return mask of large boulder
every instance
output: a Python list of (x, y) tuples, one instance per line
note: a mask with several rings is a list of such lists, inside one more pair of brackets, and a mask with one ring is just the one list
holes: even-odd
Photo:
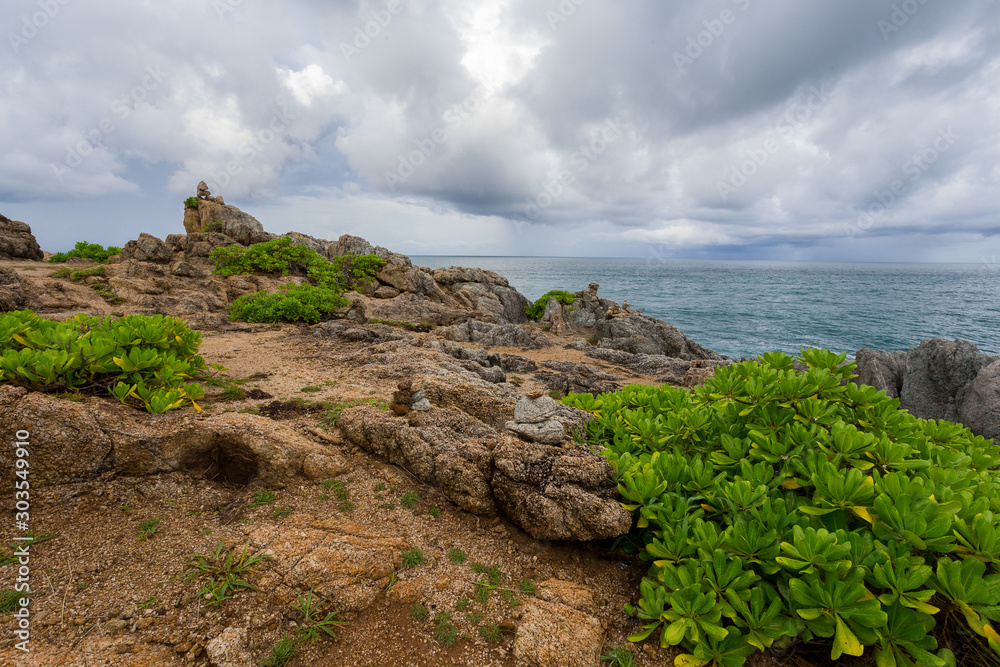
[(30, 226), (23, 222), (11, 220), (0, 214), (0, 259), (23, 259), (39, 261), (43, 260), (43, 253), (31, 231)]
[(163, 241), (149, 234), (142, 232), (137, 240), (132, 240), (126, 243), (121, 252), (121, 261), (132, 259), (139, 261), (162, 264), (169, 263), (173, 255), (173, 249)]
[(958, 410), (958, 420), (978, 435), (995, 439), (1000, 438), (1000, 359), (981, 369), (974, 379), (962, 392)]
[(857, 371), (858, 377), (854, 380), (858, 384), (869, 385), (886, 392), (890, 397), (898, 398), (902, 389), (904, 377), (906, 373), (907, 355), (905, 351), (890, 352), (863, 348), (856, 353)]
[(0, 312), (23, 309), (28, 301), (31, 291), (28, 282), (19, 276), (14, 270), (6, 268), (0, 267)]
[(996, 358), (981, 352), (971, 342), (960, 340), (928, 339), (921, 340), (920, 346), (907, 351), (905, 373), (900, 394), (901, 407), (922, 418), (958, 421), (958, 408), (962, 401), (965, 388), (970, 385), (982, 369), (993, 363)]
[(202, 181), (197, 190), (197, 207), (185, 206), (184, 225), (187, 234), (206, 233), (221, 233), (244, 245), (249, 245), (270, 240), (277, 236), (264, 231), (262, 224), (252, 216), (231, 205), (227, 205), (221, 201), (221, 197), (212, 197)]
[(512, 648), (517, 667), (598, 667), (603, 664), (600, 658), (606, 634), (600, 622), (595, 617), (564, 604), (531, 599), (519, 613), (520, 617)]
[(447, 293), (467, 308), (478, 311), (486, 316), (482, 318), (495, 323), (524, 323), (528, 321), (524, 309), (532, 303), (508, 283), (507, 279), (491, 271), (475, 268), (450, 267), (433, 271), (433, 279), (444, 288)]
[(660, 320), (637, 313), (629, 313), (618, 317), (608, 317), (597, 321), (594, 327), (594, 335), (600, 347), (609, 348), (636, 354), (663, 355), (687, 360), (704, 359), (723, 360), (721, 356), (686, 338), (680, 330)]
[(541, 333), (533, 329), (529, 329), (517, 324), (494, 324), (477, 320), (471, 320), (448, 328), (442, 329), (437, 332), (442, 337), (452, 341), (474, 343), (488, 347), (514, 347), (536, 349), (552, 345), (548, 339)]

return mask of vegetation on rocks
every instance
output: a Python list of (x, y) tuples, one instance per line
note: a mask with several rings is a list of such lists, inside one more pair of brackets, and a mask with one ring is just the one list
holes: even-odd
[(341, 293), (371, 283), (377, 270), (385, 265), (385, 261), (374, 255), (346, 255), (335, 257), (332, 263), (309, 246), (295, 244), (288, 236), (245, 247), (235, 244), (215, 249), (210, 256), (216, 265), (215, 273), (225, 276), (255, 273), (267, 273), (285, 276), (296, 270), (304, 271), (314, 284), (284, 286), (279, 293), (260, 292), (240, 297), (235, 301), (230, 312), (230, 319), (253, 322), (300, 321), (314, 323), (348, 304)]
[(996, 664), (1000, 643), (996, 623), (1000, 618), (1000, 447), (956, 424), (919, 419), (899, 409), (899, 401), (871, 387), (849, 383), (856, 365), (826, 350), (803, 350), (801, 358), (809, 370), (796, 372), (792, 358), (779, 352), (717, 370), (715, 376), (693, 392), (671, 387), (632, 386), (611, 395), (570, 394), (564, 401), (598, 416), (589, 426), (590, 441), (604, 446), (626, 508), (638, 514), (630, 544), (651, 567), (641, 586), (639, 603), (626, 609), (645, 623), (632, 642), (656, 635), (662, 646), (679, 645), (691, 653), (677, 659), (686, 665), (742, 665), (751, 653), (807, 642), (826, 644), (831, 660), (870, 653), (880, 667)]
[(0, 316), (0, 382), (47, 393), (75, 393), (111, 396), (126, 404), (160, 414), (189, 403), (200, 409), (195, 401), (204, 397), (204, 390), (197, 381), (206, 375), (205, 361), (197, 354), (201, 338), (199, 333), (191, 330), (178, 318), (155, 315), (98, 318), (80, 314), (64, 322), (55, 322), (26, 310), (9, 312)]
[(106, 263), (111, 256), (120, 254), (122, 250), (120, 247), (112, 246), (104, 247), (98, 244), (90, 243), (84, 241), (76, 242), (74, 249), (67, 252), (55, 253), (47, 260), (52, 263), (65, 263), (69, 257), (75, 257), (89, 259), (101, 264)]
[(535, 301), (533, 305), (525, 306), (525, 313), (528, 318), (536, 321), (542, 317), (550, 298), (554, 298), (560, 303), (564, 305), (571, 306), (574, 301), (574, 295), (568, 291), (560, 290), (551, 290)]
[(197, 209), (200, 201), (197, 197), (193, 196), (185, 199), (184, 204), (186, 208)]

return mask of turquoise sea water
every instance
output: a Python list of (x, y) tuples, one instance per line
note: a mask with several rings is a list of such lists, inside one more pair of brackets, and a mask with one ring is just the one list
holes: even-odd
[(1000, 354), (1000, 266), (991, 264), (858, 264), (638, 259), (414, 256), (413, 263), (434, 268), (453, 266), (480, 267), (504, 275), (514, 287), (533, 300), (551, 289), (582, 290), (592, 281), (600, 282), (600, 296), (620, 302), (627, 298), (630, 305), (680, 328), (690, 339), (730, 357), (753, 356), (773, 349), (796, 353), (803, 346), (824, 347), (851, 355), (860, 348), (895, 350), (917, 346), (924, 337), (961, 338), (972, 342), (985, 352)]

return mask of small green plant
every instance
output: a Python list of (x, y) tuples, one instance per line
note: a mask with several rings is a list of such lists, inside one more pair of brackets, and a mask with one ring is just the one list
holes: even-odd
[(0, 592), (0, 614), (6, 614), (15, 612), (19, 606), (20, 597), (26, 597), (25, 595), (12, 589), (8, 589)]
[(392, 572), (389, 576), (389, 580), (387, 584), (382, 591), (387, 594), (388, 594), (397, 582), (398, 581), (398, 577), (396, 572)]
[(374, 485), (373, 490), (376, 492), (380, 492), (385, 490), (386, 488), (385, 484), (382, 482), (378, 482)]
[(273, 490), (269, 489), (259, 489), (254, 494), (253, 500), (248, 507), (255, 508), (263, 505), (270, 504), (276, 501), (277, 496)]
[(234, 383), (226, 383), (223, 390), (220, 394), (220, 398), (228, 400), (241, 400), (246, 399), (248, 395), (246, 390)]
[(611, 645), (608, 650), (607, 654), (601, 656), (601, 660), (605, 662), (608, 667), (634, 667), (635, 663), (633, 653), (629, 648), (617, 645)]
[(479, 562), (474, 562), (470, 565), (470, 569), (474, 572), (480, 574), (487, 572), (487, 567), (483, 564)]
[(415, 507), (420, 500), (420, 496), (415, 492), (410, 491), (403, 495), (399, 500), (400, 505), (407, 509), (411, 509)]
[(452, 647), (458, 640), (457, 627), (450, 621), (450, 614), (447, 614), (447, 618), (437, 619), (437, 625), (434, 631), (434, 639), (440, 644), (446, 647)]
[(98, 266), (92, 268), (75, 271), (71, 273), (69, 277), (73, 281), (79, 281), (85, 278), (95, 276), (103, 276), (105, 273), (105, 266)]
[(292, 508), (285, 506), (275, 506), (272, 511), (275, 517), (280, 518), (287, 518), (293, 512)]
[(121, 253), (121, 247), (109, 246), (106, 248), (98, 244), (94, 244), (83, 241), (75, 243), (74, 249), (67, 252), (54, 253), (48, 260), (51, 263), (64, 263), (69, 257), (76, 257), (90, 259), (100, 264), (106, 263), (109, 257), (116, 255)]
[(428, 511), (431, 517), (437, 519), (441, 514), (442, 513), (440, 509), (435, 507), (431, 507)]
[(560, 303), (566, 305), (572, 305), (574, 301), (574, 295), (569, 292), (561, 290), (551, 290), (535, 301), (533, 305), (525, 306), (525, 312), (528, 318), (537, 321), (544, 313), (550, 298), (554, 298)]
[(138, 527), (139, 535), (138, 540), (145, 540), (149, 539), (157, 532), (159, 524), (161, 523), (162, 519), (160, 516), (155, 518), (149, 518), (141, 522)]
[(489, 597), (489, 593), (494, 588), (485, 581), (477, 581), (475, 584), (475, 593), (473, 597), (473, 600), (482, 605), (487, 604)]
[(321, 487), (325, 490), (333, 490), (338, 502), (338, 511), (345, 513), (353, 512), (354, 506), (353, 502), (349, 500), (350, 494), (344, 483), (339, 480), (334, 480), (325, 480), (321, 483)]
[(411, 607), (410, 614), (415, 620), (422, 621), (428, 619), (430, 614), (428, 610), (423, 606), (419, 604), (416, 604)]
[(247, 546), (238, 554), (231, 548), (227, 548), (224, 543), (220, 542), (214, 552), (207, 556), (195, 553), (188, 556), (190, 560), (185, 563), (185, 570), (180, 576), (186, 582), (194, 581), (202, 584), (197, 594), (205, 599), (208, 606), (219, 606), (241, 589), (258, 590), (244, 579), (249, 575), (256, 573), (254, 566), (269, 559), (268, 555), (247, 556)]
[(300, 392), (310, 393), (314, 393), (322, 391), (324, 387), (313, 385), (308, 385), (310, 386), (305, 386), (300, 389)]
[(502, 631), (498, 624), (494, 623), (490, 623), (479, 627), (478, 632), (479, 636), (488, 642), (493, 643), (500, 642), (502, 639)]
[(286, 635), (273, 646), (271, 654), (264, 658), (261, 663), (261, 667), (285, 667), (292, 659), (296, 655), (298, 648), (298, 643), (292, 640)]
[(127, 503), (122, 503), (119, 507), (120, 511), (127, 514), (127, 513), (131, 512), (132, 508), (130, 504), (126, 502)]
[(521, 601), (512, 590), (506, 589), (501, 589), (501, 595), (505, 602), (507, 602), (510, 606), (515, 607), (520, 605)]
[(320, 618), (327, 601), (316, 603), (313, 598), (313, 592), (311, 588), (307, 594), (298, 596), (298, 606), (292, 606), (305, 617), (297, 629), (301, 641), (307, 641), (314, 642), (325, 634), (334, 640), (336, 636), (333, 628), (344, 628), (346, 623), (334, 619), (341, 611), (330, 611)]
[(49, 274), (49, 278), (62, 278), (69, 277), (73, 273), (72, 269), (67, 267), (63, 267)]
[(372, 405), (381, 410), (390, 410), (390, 404), (383, 399), (358, 399), (339, 404), (324, 412), (320, 419), (321, 423), (328, 427), (336, 426), (336, 422), (343, 410), (365, 404)]
[(137, 609), (146, 609), (155, 606), (159, 605), (159, 599), (154, 595), (146, 599), (142, 604), (137, 607)]
[(518, 585), (519, 590), (524, 593), (528, 595), (534, 595), (537, 591), (537, 587), (534, 581), (524, 578)]
[(463, 596), (456, 600), (454, 607), (455, 611), (464, 611), (469, 605), (471, 601), (467, 598)]
[(421, 549), (414, 547), (401, 553), (403, 566), (407, 568), (414, 568), (424, 563), (425, 559)]
[(186, 208), (197, 209), (200, 201), (197, 197), (193, 196), (185, 199), (184, 204)]
[(482, 620), (484, 615), (484, 611), (479, 611), (475, 612), (470, 612), (466, 614), (466, 619), (471, 625), (475, 625), (479, 624)]
[(514, 385), (519, 387), (523, 385), (523, 379), (516, 375), (512, 375), (508, 377), (508, 382)]

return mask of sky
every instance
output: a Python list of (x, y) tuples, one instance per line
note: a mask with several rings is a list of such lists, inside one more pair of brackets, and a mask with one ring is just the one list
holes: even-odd
[(214, 194), (256, 216), (271, 233), (297, 231), (330, 240), (351, 233), (396, 251), (417, 255), (506, 255), (996, 263), (1000, 260), (1000, 6), (998, 0), (778, 0), (634, 1), (584, 0), (286, 0), (280, 3), (261, 0), (3, 0), (0, 20), (0, 214), (29, 223), (44, 250), (66, 250), (77, 240), (120, 245), (144, 231), (159, 237), (182, 232), (183, 202), (204, 179)]

